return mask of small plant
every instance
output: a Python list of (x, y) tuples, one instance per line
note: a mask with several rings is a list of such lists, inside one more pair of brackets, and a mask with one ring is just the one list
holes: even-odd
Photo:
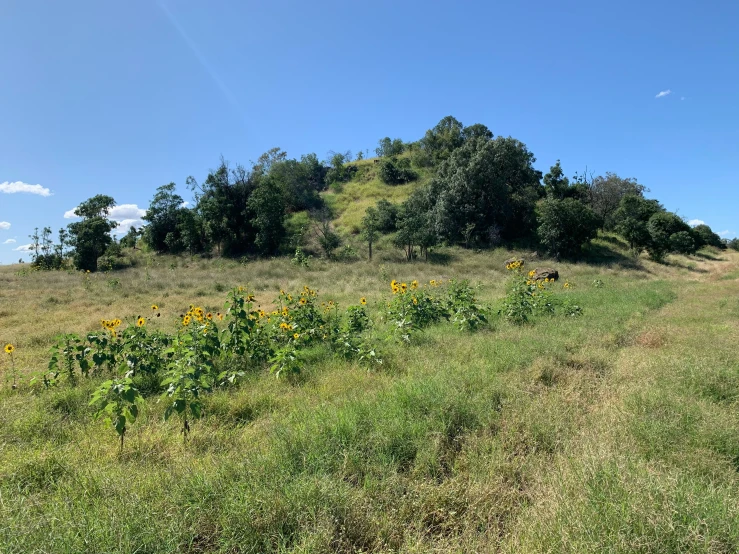
[(604, 286), (604, 282), (600, 279), (595, 279), (592, 284), (593, 284), (593, 287), (598, 288), (603, 288)]
[[(554, 279), (533, 280), (534, 271), (530, 271), (527, 276), (521, 275), (520, 265), (509, 269), (515, 273), (509, 285), (509, 289), (499, 313), (509, 322), (519, 325), (529, 322), (535, 314), (549, 314), (554, 313), (554, 305), (551, 291), (547, 288)], [(515, 262), (509, 265), (514, 266)]]
[(479, 304), (472, 288), (467, 281), (455, 282), (457, 281), (450, 281), (447, 290), (448, 297), (447, 304), (447, 308), (451, 316), (452, 321), (462, 330), (474, 331), (488, 325), (487, 308)]
[(15, 364), (14, 355), (15, 348), (13, 344), (7, 343), (4, 348), (4, 352), (10, 357), (10, 362), (13, 379), (12, 389), (15, 390), (17, 387), (17, 373)]
[(303, 251), (300, 246), (297, 246), (295, 252), (294, 256), (291, 260), (292, 263), (300, 267), (308, 268), (309, 264), (310, 256), (307, 256)]
[(76, 383), (76, 378), (75, 370), (77, 366), (85, 377), (89, 375), (90, 363), (87, 357), (90, 351), (89, 347), (85, 345), (78, 335), (74, 334), (65, 334), (58, 339), (57, 343), (52, 349), (52, 354), (48, 366), (49, 372), (53, 374), (56, 373), (65, 372), (70, 383)]
[(123, 453), (124, 438), (130, 424), (134, 423), (139, 413), (139, 406), (143, 401), (142, 397), (133, 384), (132, 376), (134, 372), (130, 371), (122, 378), (106, 381), (93, 394), (89, 405), (97, 407), (96, 418), (106, 416), (105, 421), (113, 427), (119, 437), (120, 443), (120, 453)]

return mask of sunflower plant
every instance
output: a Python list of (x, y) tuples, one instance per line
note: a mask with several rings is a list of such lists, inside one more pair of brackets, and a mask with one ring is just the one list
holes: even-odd
[(10, 358), (10, 363), (13, 379), (12, 388), (14, 391), (17, 387), (17, 373), (14, 356), (15, 348), (13, 344), (9, 343), (4, 346), (4, 351)]
[(120, 441), (120, 454), (123, 450), (124, 438), (130, 424), (134, 423), (138, 417), (140, 404), (143, 404), (143, 399), (134, 385), (132, 378), (134, 372), (130, 371), (123, 377), (103, 382), (93, 394), (89, 405), (97, 407), (95, 418), (105, 417), (106, 423), (110, 424), (116, 432)]
[(78, 366), (83, 376), (88, 376), (90, 368), (90, 363), (88, 356), (91, 350), (79, 336), (72, 333), (61, 335), (51, 350), (51, 357), (48, 366), (49, 372), (53, 375), (58, 375), (62, 372), (66, 373), (68, 380), (72, 383), (76, 382), (76, 369)]

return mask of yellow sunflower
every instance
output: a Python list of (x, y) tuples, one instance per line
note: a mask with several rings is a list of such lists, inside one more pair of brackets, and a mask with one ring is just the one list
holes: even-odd
[(151, 307), (152, 311), (158, 311), (159, 309), (158, 305), (154, 304)]
[(184, 326), (188, 326), (190, 324), (191, 320), (191, 319), (190, 315), (185, 315), (185, 316), (182, 321), (182, 325)]
[(362, 305), (366, 305), (367, 303), (367, 301), (365, 297), (362, 297), (360, 300), (360, 304)]
[(137, 327), (141, 327), (145, 326), (146, 322), (145, 318), (141, 317), (139, 317), (136, 323)]
[(13, 353), (15, 348), (14, 347), (12, 344), (9, 343), (5, 345), (4, 350), (9, 355)]
[(297, 333), (296, 332), (293, 336), (293, 337), (296, 341), (298, 339), (300, 335)]

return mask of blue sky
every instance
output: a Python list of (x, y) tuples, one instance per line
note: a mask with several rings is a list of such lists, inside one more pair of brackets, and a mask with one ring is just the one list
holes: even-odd
[(143, 213), (156, 187), (174, 180), (187, 199), (186, 176), (202, 179), (223, 155), (229, 162), (246, 164), (276, 145), (295, 157), (311, 152), (374, 150), (378, 139), (387, 135), (414, 141), (445, 115), (453, 115), (465, 124), (484, 123), (496, 134), (523, 140), (537, 157), (537, 167), (544, 171), (559, 158), (567, 175), (584, 170), (638, 178), (666, 207), (691, 220), (702, 220), (727, 237), (737, 236), (739, 195), (739, 1), (550, 2), (445, 1), (363, 2), (131, 0), (127, 2), (4, 0), (0, 20), (0, 76), (0, 263), (17, 262), (34, 226), (59, 228), (71, 222), (63, 215), (94, 193), (107, 193), (123, 206), (114, 213), (119, 220), (135, 220)]

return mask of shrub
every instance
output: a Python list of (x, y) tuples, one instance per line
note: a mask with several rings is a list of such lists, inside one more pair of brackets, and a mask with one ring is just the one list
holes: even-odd
[(575, 256), (581, 251), (582, 246), (597, 236), (597, 231), (603, 221), (591, 209), (580, 202), (570, 198), (562, 200), (552, 199), (541, 200), (537, 207), (538, 236), (541, 243), (551, 253), (557, 256)]
[(418, 175), (410, 168), (410, 161), (408, 158), (398, 159), (394, 157), (388, 159), (384, 159), (380, 164), (379, 171), (379, 178), (385, 183), (391, 185), (403, 184), (417, 179)]
[(695, 252), (696, 248), (695, 241), (689, 232), (685, 231), (681, 231), (670, 235), (670, 243), (671, 249), (675, 252), (683, 254), (690, 254)]

